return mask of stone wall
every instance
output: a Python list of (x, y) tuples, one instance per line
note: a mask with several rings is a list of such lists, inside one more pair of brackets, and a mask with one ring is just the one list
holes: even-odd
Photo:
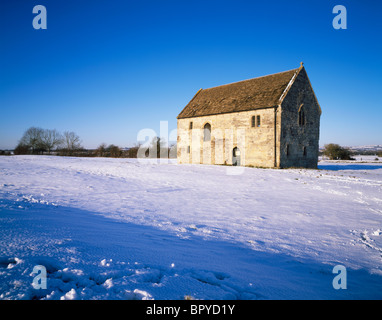
[[(240, 148), (241, 165), (249, 166), (274, 167), (275, 161), (275, 132), (274, 121), (275, 113), (274, 108), (263, 109), (236, 113), (231, 113), (183, 119), (178, 119), (178, 130), (177, 153), (178, 163), (190, 163), (223, 164), (232, 165), (232, 152), (235, 147)], [(211, 124), (211, 141), (203, 141), (203, 129), (206, 123)], [(260, 127), (252, 127), (252, 116), (256, 116), (260, 115)], [(190, 129), (190, 122), (192, 122), (192, 129)]]
[[(283, 101), (281, 107), (281, 126), (280, 149), (280, 167), (299, 167), (316, 168), (318, 160), (320, 119), (321, 111), (316, 99), (308, 78), (304, 68), (298, 73), (298, 75)], [(303, 126), (299, 122), (299, 112), (300, 108), (304, 111), (305, 119)]]

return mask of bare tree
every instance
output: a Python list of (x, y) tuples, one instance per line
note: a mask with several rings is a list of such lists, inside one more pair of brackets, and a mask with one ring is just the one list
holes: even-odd
[(74, 151), (82, 148), (81, 144), (81, 140), (79, 136), (76, 133), (72, 132), (66, 131), (63, 134), (63, 147), (68, 155), (74, 154), (73, 153)]
[(63, 142), (63, 138), (61, 134), (56, 130), (55, 129), (51, 130), (47, 129), (48, 130), (43, 130), (41, 137), (42, 143), (43, 145), (49, 153), (50, 154), (53, 149), (59, 147)]
[(44, 148), (42, 141), (42, 136), (44, 131), (42, 128), (36, 127), (31, 127), (25, 131), (20, 141), (19, 142), (19, 146), (23, 146), (28, 148), (30, 149), (32, 154), (37, 153), (43, 150)]

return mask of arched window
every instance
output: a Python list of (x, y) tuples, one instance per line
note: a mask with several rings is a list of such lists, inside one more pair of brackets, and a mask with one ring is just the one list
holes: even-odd
[(204, 136), (203, 140), (206, 142), (211, 140), (211, 125), (208, 123), (206, 123), (204, 127)]
[(298, 122), (299, 126), (304, 126), (306, 121), (305, 117), (305, 113), (304, 110), (303, 105), (301, 105), (298, 112)]

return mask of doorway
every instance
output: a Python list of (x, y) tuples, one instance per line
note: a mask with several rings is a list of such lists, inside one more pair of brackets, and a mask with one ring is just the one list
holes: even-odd
[(233, 150), (232, 155), (232, 165), (235, 166), (240, 166), (241, 164), (241, 153), (239, 148), (237, 147), (236, 146)]

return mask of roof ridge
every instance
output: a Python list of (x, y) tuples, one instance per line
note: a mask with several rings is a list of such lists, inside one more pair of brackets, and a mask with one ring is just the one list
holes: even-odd
[(259, 79), (266, 77), (267, 77), (280, 74), (289, 72), (293, 71), (297, 71), (301, 68), (300, 67), (298, 68), (292, 69), (284, 71), (271, 74), (266, 75), (253, 78), (251, 78), (243, 80), (233, 82), (225, 84), (212, 87), (204, 89), (203, 89), (204, 91), (217, 88), (220, 87), (222, 87), (238, 83), (240, 83), (252, 80)]
[(304, 67), (302, 62), (300, 66), (298, 69), (295, 69), (295, 72), (287, 85), (279, 98), (279, 104), (281, 104), (285, 98), (291, 87), (295, 81), (300, 72)]

